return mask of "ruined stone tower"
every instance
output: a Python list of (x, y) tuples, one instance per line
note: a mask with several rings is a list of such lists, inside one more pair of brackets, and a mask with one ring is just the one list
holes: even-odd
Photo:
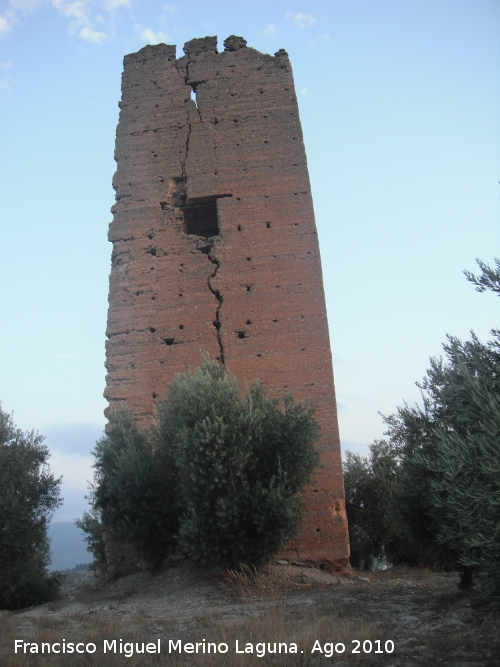
[(247, 47), (244, 39), (232, 36), (224, 42), (225, 52), (217, 53), (217, 38), (194, 39), (184, 46), (185, 56), (176, 60), (176, 46), (149, 46), (125, 57), (115, 157), (118, 165), (113, 184), (117, 194), (108, 238), (113, 244), (107, 336), (107, 385), (105, 395), (111, 406), (125, 401), (139, 419), (148, 420), (154, 412), (154, 399), (166, 395), (166, 386), (176, 373), (200, 365), (200, 351), (207, 351), (244, 382), (258, 378), (276, 396), (284, 386), (298, 400), (315, 401), (323, 436), (319, 444), (321, 463), (312, 487), (307, 488), (305, 518), (300, 536), (285, 551), (290, 558), (340, 571), (348, 565), (348, 542), (334, 386), (319, 250), (306, 159), (291, 68), (286, 51), (279, 50), (274, 57)]

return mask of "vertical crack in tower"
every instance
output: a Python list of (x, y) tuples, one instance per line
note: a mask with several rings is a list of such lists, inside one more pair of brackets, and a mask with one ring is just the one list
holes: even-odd
[[(215, 298), (217, 302), (213, 324), (216, 330), (216, 335), (219, 351), (219, 355), (216, 359), (223, 365), (225, 365), (223, 343), (220, 328), (221, 330), (220, 314), (219, 312), (223, 302), (223, 298), (219, 290), (213, 287), (212, 282), (216, 275), (220, 267), (220, 262), (217, 258), (214, 252), (215, 235), (198, 241), (196, 248), (204, 254), (207, 258), (215, 267), (211, 273), (206, 277), (206, 283), (210, 292)], [(186, 207), (185, 211), (189, 210), (189, 207)]]
[[(223, 301), (220, 290), (214, 289), (212, 283), (220, 267), (220, 262), (214, 253), (214, 237), (207, 235), (214, 232), (214, 236), (219, 234), (218, 216), (216, 200), (206, 204), (213, 204), (212, 212), (216, 216), (209, 216), (208, 225), (206, 219), (200, 224), (200, 215), (193, 225), (189, 219), (188, 208), (184, 209), (185, 220), (184, 227), (185, 232), (189, 234), (200, 234), (208, 240), (198, 242), (197, 247), (215, 267), (212, 272), (207, 278), (207, 285), (210, 292), (215, 298), (217, 303), (213, 324), (216, 330), (216, 336), (220, 354), (217, 358), (224, 366), (224, 351), (221, 332), (220, 311)], [(187, 130), (185, 154), (181, 164), (182, 168), (182, 178), (186, 189), (188, 178), (186, 166), (189, 153), (189, 146), (192, 130), (192, 125), (190, 121), (190, 109), (187, 108)], [(203, 123), (201, 111), (196, 97), (196, 84), (190, 82), (189, 70), (191, 61), (188, 53), (186, 67), (185, 84), (191, 87), (191, 98), (187, 103), (192, 103), (196, 108), (200, 124)]]
[(212, 283), (212, 279), (214, 279), (220, 267), (220, 263), (219, 261), (213, 252), (213, 244), (207, 256), (210, 261), (215, 265), (213, 272), (208, 276), (207, 282), (209, 289), (216, 299), (218, 303), (216, 310), (215, 317), (214, 326), (216, 330), (217, 339), (220, 351), (220, 362), (225, 366), (224, 350), (222, 338), (220, 316), (220, 311), (223, 301), (222, 293), (218, 290), (213, 288)]

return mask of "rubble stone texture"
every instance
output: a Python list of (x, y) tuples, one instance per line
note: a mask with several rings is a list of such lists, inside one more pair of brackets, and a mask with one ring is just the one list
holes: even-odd
[(297, 400), (315, 401), (323, 436), (318, 446), (322, 462), (312, 486), (306, 490), (305, 518), (300, 536), (287, 546), (281, 556), (338, 571), (348, 568), (348, 538), (333, 376), (319, 251), (307, 165), (291, 68), (287, 53), (280, 49), (274, 57), (247, 47), (244, 39), (233, 36), (224, 41), (225, 51), (218, 54), (216, 37), (190, 40), (184, 47), (185, 55), (177, 60), (175, 45), (148, 46), (125, 57), (115, 157), (118, 165), (113, 184), (117, 195), (108, 237), (113, 244), (107, 335), (107, 387), (105, 393), (111, 407), (125, 401), (140, 420), (149, 420), (154, 413), (154, 398), (166, 396), (167, 384), (177, 372), (198, 367), (203, 350), (221, 362), (243, 382), (258, 378), (275, 396), (288, 389)]

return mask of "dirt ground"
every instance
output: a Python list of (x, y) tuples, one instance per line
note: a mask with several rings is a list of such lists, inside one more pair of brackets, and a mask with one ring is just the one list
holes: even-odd
[[(354, 573), (353, 578), (340, 578), (321, 571), (290, 565), (273, 565), (254, 581), (244, 574), (216, 574), (181, 561), (154, 574), (141, 573), (103, 584), (98, 590), (20, 612), (0, 612), (0, 665), (7, 667), (79, 667), (129, 665), (222, 666), (273, 665), (280, 667), (331, 665), (346, 667), (362, 665), (406, 666), (500, 667), (500, 614), (487, 612), (476, 606), (470, 596), (457, 589), (457, 576), (414, 569), (396, 568), (377, 573)], [(81, 642), (95, 652), (55, 654), (52, 649), (64, 640), (65, 644)], [(18, 652), (14, 653), (15, 639), (21, 640)], [(150, 648), (140, 654), (143, 643)], [(104, 639), (109, 649), (104, 654)]]

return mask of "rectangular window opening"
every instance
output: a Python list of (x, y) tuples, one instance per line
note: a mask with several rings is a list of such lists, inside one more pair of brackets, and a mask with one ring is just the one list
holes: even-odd
[(217, 209), (216, 200), (208, 202), (193, 204), (182, 207), (184, 215), (184, 233), (192, 235), (200, 236), (207, 238), (218, 235), (219, 231)]

